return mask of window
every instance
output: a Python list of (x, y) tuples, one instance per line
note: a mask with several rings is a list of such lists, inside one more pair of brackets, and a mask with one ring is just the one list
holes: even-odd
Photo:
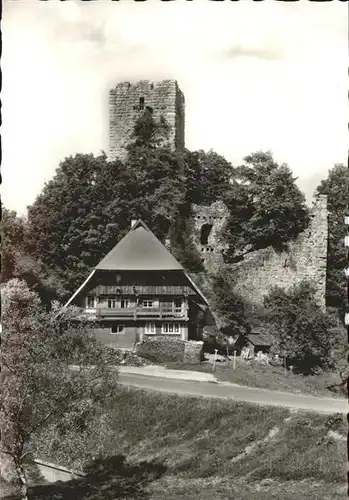
[(112, 297), (108, 298), (108, 308), (117, 308), (117, 299), (115, 298), (110, 298)]
[(182, 300), (180, 299), (175, 299), (174, 302), (174, 309), (176, 313), (178, 313), (182, 311)]
[(96, 306), (96, 301), (94, 296), (88, 296), (87, 299), (87, 308), (95, 308)]
[(204, 224), (201, 228), (200, 239), (200, 243), (203, 245), (207, 245), (208, 243), (209, 236), (211, 232), (213, 225), (211, 224)]
[(179, 334), (181, 333), (180, 324), (178, 323), (163, 323), (162, 326), (162, 333), (167, 334)]
[(145, 326), (145, 334), (153, 334), (153, 336), (156, 332), (156, 330), (155, 323), (146, 323)]
[(121, 299), (121, 308), (128, 308), (129, 306), (129, 299)]
[(153, 300), (143, 300), (142, 303), (142, 307), (147, 308), (152, 308), (154, 307), (154, 303)]
[(122, 324), (111, 325), (111, 334), (124, 334), (125, 332), (125, 326), (126, 325)]
[(144, 97), (140, 97), (139, 102), (139, 109), (142, 110), (144, 109)]

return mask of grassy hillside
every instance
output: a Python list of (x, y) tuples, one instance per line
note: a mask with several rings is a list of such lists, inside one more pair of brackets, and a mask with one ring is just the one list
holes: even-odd
[[(346, 425), (343, 417), (295, 413), (283, 408), (269, 408), (227, 401), (176, 396), (123, 388), (116, 390), (114, 405), (102, 417), (79, 436), (67, 434), (64, 439), (56, 437), (52, 429), (39, 438), (37, 455), (42, 459), (89, 472), (90, 477), (59, 485), (48, 485), (32, 489), (30, 498), (61, 500), (71, 498), (86, 500), (126, 498), (144, 498), (164, 500), (201, 498), (199, 499), (284, 499), (301, 500), (317, 498), (328, 499), (345, 498)], [(93, 457), (96, 463), (93, 468), (87, 466)]]

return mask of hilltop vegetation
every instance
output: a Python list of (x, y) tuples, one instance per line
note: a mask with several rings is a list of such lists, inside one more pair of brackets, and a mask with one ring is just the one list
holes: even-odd
[(329, 172), (328, 177), (322, 181), (316, 190), (316, 193), (327, 195), (329, 215), (328, 221), (329, 225), (329, 235), (327, 265), (327, 288), (326, 293), (328, 306), (340, 309), (343, 314), (347, 303), (347, 284), (343, 274), (343, 270), (347, 265), (347, 255), (343, 243), (347, 230), (344, 221), (344, 215), (349, 215), (349, 170), (348, 165), (336, 164)]
[[(279, 247), (302, 231), (308, 223), (308, 214), (304, 196), (296, 185), (290, 169), (285, 165), (277, 165), (270, 152), (257, 152), (246, 157), (244, 165), (236, 168), (216, 152), (189, 151), (179, 154), (161, 146), (161, 136), (167, 133), (166, 123), (156, 125), (148, 111), (136, 123), (133, 137), (128, 147), (128, 154), (125, 160), (108, 161), (104, 152), (99, 156), (78, 154), (63, 160), (57, 169), (54, 177), (45, 186), (35, 201), (28, 209), (28, 221), (17, 220), (15, 214), (6, 212), (3, 220), (5, 264), (2, 279), (6, 280), (13, 276), (30, 278), (51, 289), (54, 281), (57, 297), (67, 298), (79, 285), (98, 262), (129, 229), (131, 219), (142, 218), (163, 242), (169, 232), (176, 257), (191, 271), (200, 268), (200, 260), (191, 242), (190, 207), (192, 203), (206, 205), (218, 200), (226, 201), (231, 214), (225, 229), (225, 237), (230, 246), (227, 259), (242, 258), (244, 253), (273, 244)], [(16, 234), (7, 226), (14, 223), (18, 229)], [(23, 267), (23, 257), (27, 263)]]
[[(205, 272), (192, 238), (191, 204), (205, 205), (221, 200), (228, 206), (229, 214), (222, 234), (229, 247), (223, 258), (229, 263), (243, 259), (247, 253), (270, 246), (280, 250), (306, 228), (310, 218), (304, 196), (297, 186), (291, 171), (287, 165), (277, 163), (270, 152), (256, 152), (245, 157), (243, 165), (236, 167), (214, 151), (185, 151), (181, 154), (171, 151), (161, 144), (168, 131), (166, 122), (155, 123), (148, 110), (136, 123), (125, 160), (109, 161), (104, 153), (99, 156), (78, 154), (62, 161), (52, 180), (47, 183), (33, 204), (28, 209), (28, 219), (17, 217), (15, 213), (4, 209), (2, 222), (3, 238), (2, 248), (3, 260), (1, 281), (5, 282), (14, 277), (23, 279), (38, 292), (42, 301), (49, 307), (52, 299), (66, 300), (86, 278), (91, 270), (110, 249), (128, 232), (131, 219), (142, 218), (162, 241), (169, 237), (173, 253), (189, 272)], [(343, 271), (345, 260), (342, 244), (345, 228), (342, 219), (347, 204), (346, 193), (349, 189), (349, 169), (337, 164), (317, 189), (317, 194), (328, 194), (330, 215), (329, 221), (330, 231), (328, 263), (327, 303), (339, 311), (343, 311), (345, 301)], [(244, 311), (245, 303), (234, 294), (233, 277), (219, 274), (211, 280), (210, 298), (220, 326), (237, 334), (249, 331), (250, 320)], [(303, 335), (309, 326), (303, 328), (302, 339), (294, 344), (293, 349), (303, 349), (310, 341), (312, 350), (326, 352), (329, 347), (325, 341), (328, 334), (320, 313), (313, 307), (307, 323), (320, 325), (317, 329), (324, 341), (320, 343)], [(271, 322), (273, 328), (281, 332), (280, 316), (274, 315)], [(287, 311), (293, 299), (287, 296), (283, 310)], [(307, 318), (304, 307), (297, 310), (301, 318)], [(270, 296), (269, 305), (279, 297), (282, 292)], [(291, 316), (288, 331), (295, 330)]]

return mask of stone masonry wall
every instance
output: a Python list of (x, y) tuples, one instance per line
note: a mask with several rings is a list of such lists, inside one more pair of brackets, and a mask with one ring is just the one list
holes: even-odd
[(151, 110), (155, 121), (159, 121), (162, 115), (170, 127), (168, 143), (171, 148), (180, 150), (184, 150), (185, 112), (185, 105), (184, 96), (175, 80), (165, 80), (160, 82), (154, 83), (147, 80), (143, 80), (133, 84), (129, 82), (124, 82), (117, 84), (115, 88), (111, 89), (109, 93), (109, 159), (124, 158), (126, 153), (126, 147), (130, 139), (136, 121), (144, 112), (147, 107)]
[[(300, 282), (304, 279), (311, 281), (316, 287), (316, 299), (321, 308), (325, 307), (328, 227), (327, 197), (322, 195), (314, 202), (309, 227), (297, 237), (295, 241), (290, 243), (287, 251), (278, 253), (271, 247), (248, 254), (243, 261), (236, 264), (228, 265), (223, 265), (222, 250), (224, 246), (219, 241), (219, 237), (215, 248), (217, 235), (224, 222), (224, 205), (218, 205), (210, 207), (196, 207), (194, 211), (195, 233), (194, 237), (199, 251), (203, 255), (205, 268), (209, 273), (215, 272), (223, 267), (230, 274), (235, 285), (235, 290), (247, 301), (253, 304), (262, 305), (264, 297), (273, 286), (279, 286), (286, 290), (295, 284)], [(214, 226), (210, 234), (207, 247), (199, 244), (198, 240), (202, 225), (207, 222), (213, 222)], [(213, 247), (212, 253), (206, 249)], [(220, 207), (219, 212), (216, 207)]]
[[(211, 270), (223, 265), (223, 251), (226, 246), (222, 238), (222, 230), (228, 214), (228, 210), (226, 206), (223, 202), (216, 202), (209, 206), (192, 205), (193, 221), (193, 241), (202, 258), (202, 261), (207, 270)], [(209, 233), (206, 242), (202, 238), (204, 232), (205, 232), (204, 225), (208, 228)], [(210, 225), (213, 228), (209, 229)]]

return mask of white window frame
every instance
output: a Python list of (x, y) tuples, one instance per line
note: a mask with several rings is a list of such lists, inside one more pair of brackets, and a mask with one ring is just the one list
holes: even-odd
[[(96, 308), (96, 297), (94, 296), (87, 296), (86, 299), (86, 308), (88, 309), (92, 309)], [(93, 306), (90, 306), (89, 303), (89, 299), (92, 299), (93, 301)]]
[(120, 308), (126, 309), (130, 307), (130, 302), (129, 298), (121, 298), (120, 301)]
[(181, 335), (182, 331), (181, 326), (181, 324), (177, 322), (168, 322), (166, 323), (162, 323), (162, 334), (169, 335)]
[[(173, 309), (175, 313), (181, 313), (183, 309), (183, 303), (181, 299), (174, 299), (173, 302)], [(176, 301), (177, 301), (181, 304), (180, 305), (176, 305)]]
[[(110, 327), (110, 334), (113, 335), (117, 335), (124, 334), (125, 332), (125, 325), (123, 324), (118, 324)], [(113, 328), (117, 328), (118, 331), (112, 332)]]
[(156, 326), (154, 322), (148, 322), (147, 324), (146, 322), (144, 329), (144, 333), (147, 335), (155, 335), (156, 333)]
[(146, 300), (142, 300), (142, 307), (145, 308), (154, 308), (155, 306), (155, 301), (152, 299), (144, 299)]
[(108, 309), (114, 309), (118, 308), (118, 301), (116, 297), (108, 297), (107, 300), (107, 305)]

